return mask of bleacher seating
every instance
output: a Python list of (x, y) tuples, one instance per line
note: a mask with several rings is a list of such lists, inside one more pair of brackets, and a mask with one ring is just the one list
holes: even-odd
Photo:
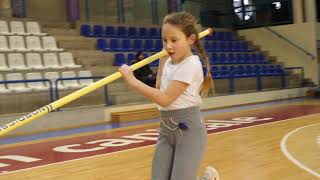
[[(92, 79), (79, 79), (79, 85), (83, 87), (86, 86), (90, 85), (95, 82), (94, 81), (93, 79)], [(91, 71), (79, 71), (78, 73), (78, 77), (92, 77), (92, 75)]]
[(64, 67), (60, 65), (58, 58), (56, 53), (44, 53), (43, 56), (44, 66), (49, 69), (63, 69)]
[(0, 36), (0, 51), (3, 52), (13, 52), (14, 50), (9, 48), (8, 41), (6, 36)]
[[(9, 93), (13, 90), (8, 89), (6, 85), (7, 84), (2, 84), (4, 83), (0, 84), (0, 94), (4, 94)], [(4, 78), (2, 74), (0, 74), (0, 81), (4, 81)]]
[[(68, 89), (64, 87), (62, 83), (62, 81), (58, 81), (57, 85), (56, 87), (56, 80), (59, 78), (60, 78), (60, 76), (58, 72), (45, 72), (44, 74), (44, 78), (47, 79), (49, 79), (50, 80), (52, 84), (52, 88), (54, 89), (58, 88), (57, 87), (58, 86), (60, 90)], [(49, 86), (49, 82), (45, 82), (46, 86)]]
[(31, 33), (27, 33), (25, 30), (24, 23), (21, 21), (10, 21), (10, 29), (13, 34), (18, 35), (31, 35)]
[(138, 27), (114, 26), (106, 25), (108, 26), (99, 25), (97, 24), (92, 26), (88, 24), (82, 24), (80, 28), (80, 35), (87, 37), (106, 38), (132, 38), (153, 39), (160, 39), (161, 37), (161, 32), (160, 28), (152, 27), (148, 28), (144, 27)]
[(39, 22), (26, 22), (26, 27), (27, 33), (28, 33), (35, 36), (45, 36), (48, 34), (46, 33), (41, 32), (41, 29), (38, 23)]
[(15, 33), (10, 32), (8, 25), (6, 21), (0, 21), (0, 35), (12, 35)]
[(35, 70), (40, 70), (45, 69), (47, 68), (43, 65), (41, 55), (38, 53), (27, 53), (26, 56), (26, 63), (28, 67)]
[(10, 49), (14, 49), (12, 50), (17, 51), (24, 52), (31, 51), (31, 50), (26, 48), (24, 40), (24, 37), (22, 36), (9, 36), (9, 41)]
[(43, 47), (42, 47), (40, 38), (37, 36), (27, 36), (26, 38), (26, 42), (27, 48), (28, 50), (42, 52), (47, 50), (43, 49)]
[(59, 53), (59, 57), (61, 66), (69, 68), (80, 68), (83, 66), (75, 64), (74, 59), (72, 53), (68, 52), (62, 52), (64, 53)]
[[(34, 91), (47, 91), (49, 88), (50, 87), (46, 85), (43, 81), (38, 81), (40, 82), (27, 82), (27, 86), (33, 90)], [(37, 80), (35, 79), (39, 80), (43, 79), (42, 74), (40, 72), (36, 72), (34, 73), (27, 73), (26, 75), (26, 79), (29, 80)]]
[(65, 50), (61, 48), (58, 48), (57, 43), (54, 37), (49, 36), (45, 36), (43, 37), (42, 38), (43, 48), (46, 50), (51, 51), (55, 51), (59, 52)]
[(10, 71), (13, 69), (9, 68), (9, 67), (7, 63), (5, 54), (0, 54), (0, 71)]
[[(81, 86), (78, 82), (78, 80), (63, 80), (63, 82), (62, 82), (64, 86), (65, 87), (69, 89), (73, 89), (80, 88)], [(76, 72), (74, 71), (64, 71), (66, 72), (62, 72), (61, 75), (62, 78), (76, 78), (77, 76)]]
[(9, 68), (11, 68), (13, 70), (26, 70), (30, 69), (30, 68), (26, 66), (24, 58), (24, 55), (21, 53), (9, 53), (8, 56), (8, 62)]
[[(14, 92), (20, 93), (27, 92), (31, 92), (32, 90), (31, 88), (27, 87), (25, 83), (21, 82), (22, 83), (8, 83), (7, 85), (8, 89), (13, 91)], [(16, 81), (25, 80), (25, 78), (24, 78), (22, 73), (8, 73), (10, 74), (6, 74), (6, 80), (11, 81)]]

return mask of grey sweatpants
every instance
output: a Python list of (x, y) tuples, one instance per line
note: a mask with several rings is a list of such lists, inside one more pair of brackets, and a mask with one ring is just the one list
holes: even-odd
[[(183, 109), (167, 111), (160, 111), (161, 120), (160, 131), (153, 160), (152, 169), (152, 180), (196, 180), (198, 171), (203, 158), (207, 143), (207, 131), (204, 122), (201, 117), (199, 107), (192, 107)], [(188, 128), (183, 130), (178, 128), (177, 124), (182, 122), (185, 123)]]

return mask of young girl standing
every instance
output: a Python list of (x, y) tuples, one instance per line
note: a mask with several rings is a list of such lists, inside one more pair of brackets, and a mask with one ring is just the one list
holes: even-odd
[[(197, 21), (191, 14), (183, 12), (169, 14), (164, 18), (162, 28), (162, 37), (164, 49), (168, 52), (169, 56), (160, 59), (157, 76), (156, 88), (149, 87), (135, 78), (132, 71), (129, 66), (125, 65), (121, 66), (119, 70), (128, 86), (135, 90), (150, 100), (159, 105), (160, 115), (161, 118), (160, 131), (153, 160), (152, 171), (152, 180), (197, 180), (197, 173), (204, 155), (207, 143), (207, 133), (205, 125), (200, 115), (201, 95), (206, 95), (213, 86), (210, 71), (210, 66), (207, 55), (203, 48), (199, 43)], [(199, 179), (204, 180), (218, 180), (219, 178), (216, 170), (212, 167), (207, 167), (204, 176)], [(202, 65), (198, 56), (191, 53), (193, 47), (197, 50), (207, 69), (207, 73), (205, 79), (203, 75)]]

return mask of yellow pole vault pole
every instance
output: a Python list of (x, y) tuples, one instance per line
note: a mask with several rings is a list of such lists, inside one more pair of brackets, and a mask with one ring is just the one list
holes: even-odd
[[(97, 89), (118, 79), (122, 76), (120, 72), (116, 72), (111, 75), (104, 78), (90, 85), (70, 94), (60, 99), (32, 112), (25, 115), (1, 127), (0, 128), (0, 136), (1, 136), (19, 127), (45, 115), (52, 111), (61, 107), (66, 104), (79, 98), (80, 97), (85, 95)], [(158, 59), (167, 55), (169, 54), (164, 50), (161, 51), (145, 59), (130, 66), (132, 70), (135, 70), (140, 68), (145, 65), (150, 63)], [(212, 34), (212, 29), (210, 28), (206, 30), (199, 33), (198, 38), (202, 38), (210, 34)]]

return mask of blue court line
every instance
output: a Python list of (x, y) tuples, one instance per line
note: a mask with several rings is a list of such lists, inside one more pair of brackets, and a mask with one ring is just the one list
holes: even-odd
[[(0, 140), (0, 145), (17, 143), (43, 139), (58, 137), (78, 134), (98, 131), (114, 129), (118, 128), (134, 126), (144, 124), (159, 122), (159, 119), (152, 119), (148, 120), (143, 120), (135, 121), (131, 122), (117, 123), (102, 125), (91, 126), (87, 127), (83, 127), (66, 130), (62, 130), (51, 132), (47, 132), (36, 134), (25, 136), (12, 137), (1, 139)], [(308, 98), (297, 98), (299, 99), (281, 100), (282, 101), (267, 102), (258, 104), (248, 105), (244, 105), (233, 107), (229, 107), (221, 109), (215, 109), (202, 112), (203, 117), (210, 115), (218, 114), (223, 113), (239, 111), (243, 110), (256, 109), (254, 108), (264, 107), (272, 105), (277, 105), (294, 103), (301, 102), (305, 101)]]

